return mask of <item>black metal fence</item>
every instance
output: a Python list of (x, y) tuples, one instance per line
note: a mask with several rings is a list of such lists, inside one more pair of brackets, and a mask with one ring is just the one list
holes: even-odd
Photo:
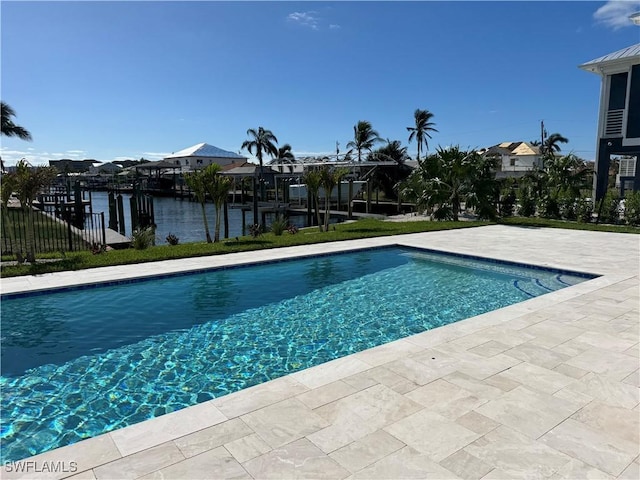
[[(106, 246), (104, 213), (84, 214), (83, 222), (78, 229), (74, 224), (79, 225), (73, 217), (73, 209), (65, 209), (59, 213), (60, 219), (55, 214), (36, 210), (32, 211), (34, 226), (32, 241), (35, 247), (36, 254), (41, 253), (83, 251)], [(0, 244), (2, 255), (12, 255), (19, 252), (26, 253), (29, 242), (28, 223), (28, 212), (20, 208), (9, 208), (2, 211), (1, 238)]]

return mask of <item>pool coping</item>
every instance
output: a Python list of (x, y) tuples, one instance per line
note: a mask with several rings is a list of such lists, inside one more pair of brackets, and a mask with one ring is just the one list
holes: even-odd
[[(105, 467), (111, 462), (157, 448), (164, 444), (250, 413), (273, 404), (322, 387), (393, 360), (397, 360), (416, 348), (427, 349), (460, 339), (489, 328), (503, 326), (529, 315), (630, 280), (637, 279), (637, 268), (622, 273), (618, 267), (595, 261), (587, 272), (601, 276), (573, 286), (519, 303), (382, 345), (313, 367), (203, 403), (31, 457), (35, 463), (64, 458), (75, 459), (78, 473)], [(160, 270), (165, 274), (176, 274), (239, 265), (286, 260), (294, 255), (304, 257), (396, 245), (457, 255), (470, 255), (470, 245), (460, 246), (447, 240), (455, 236), (442, 232), (376, 238), (233, 254), (114, 267), (107, 267), (79, 272), (64, 272), (39, 276), (2, 279), (2, 294), (22, 292), (36, 292), (53, 288), (63, 288), (85, 283), (96, 283), (157, 275)], [(575, 259), (553, 257), (526, 264), (565, 271), (587, 273), (586, 269), (576, 269)], [(517, 227), (492, 226), (480, 228), (482, 232), (513, 233)], [(51, 472), (39, 472), (39, 478), (63, 478), (74, 473)], [(522, 265), (511, 252), (496, 260)], [(436, 248), (423, 246), (436, 237), (446, 238)], [(4, 478), (21, 478), (14, 472), (8, 472), (6, 465), (0, 475)], [(478, 255), (474, 253), (472, 257), (495, 260), (495, 256)], [(586, 238), (595, 232), (574, 235)], [(459, 234), (454, 237), (468, 237), (471, 233)]]

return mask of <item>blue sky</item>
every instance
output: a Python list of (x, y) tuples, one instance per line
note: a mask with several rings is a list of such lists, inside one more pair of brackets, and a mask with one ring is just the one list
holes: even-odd
[[(540, 121), (544, 119), (548, 133), (560, 132), (571, 140), (563, 151), (571, 151), (588, 160), (594, 157), (600, 78), (577, 68), (579, 64), (639, 42), (640, 29), (627, 20), (629, 13), (640, 9), (640, 1), (617, 2), (52, 2), (1, 2), (1, 98), (16, 110), (15, 122), (31, 131), (34, 142), (2, 137), (1, 156), (9, 166), (24, 157), (34, 164), (45, 164), (48, 159), (160, 159), (165, 155), (201, 142), (238, 152), (248, 129), (262, 126), (273, 131), (281, 144), (290, 143), (298, 156), (332, 153), (338, 140), (343, 152), (358, 120), (369, 120), (382, 137), (406, 143), (415, 108), (430, 109), (439, 132), (434, 134), (429, 148), (458, 144), (464, 148), (484, 147), (505, 141), (530, 140), (540, 137)], [(408, 145), (410, 154), (415, 154), (415, 142)]]

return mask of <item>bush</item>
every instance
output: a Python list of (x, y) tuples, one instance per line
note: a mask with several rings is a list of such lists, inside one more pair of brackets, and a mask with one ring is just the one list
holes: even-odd
[(624, 217), (627, 223), (631, 225), (636, 226), (640, 225), (640, 191), (636, 191), (627, 193), (625, 197), (625, 206)]
[(531, 217), (535, 215), (536, 209), (536, 205), (535, 198), (530, 194), (529, 190), (525, 188), (521, 188), (518, 192), (518, 199), (519, 203), (518, 214), (524, 217)]
[(558, 200), (559, 211), (561, 218), (572, 221), (575, 221), (577, 218), (577, 207), (579, 200), (568, 194), (562, 194)]
[(277, 216), (275, 220), (272, 222), (271, 227), (271, 231), (274, 235), (278, 236), (282, 235), (288, 224), (288, 220), (284, 217), (280, 218), (282, 217)]
[(620, 220), (619, 205), (620, 207), (620, 200), (618, 192), (614, 190), (608, 190), (602, 202), (602, 204), (599, 208), (599, 216), (598, 218), (599, 222), (613, 224), (618, 224)]
[(578, 222), (583, 223), (590, 223), (592, 219), (593, 209), (593, 202), (589, 199), (580, 199), (577, 205), (577, 209), (576, 213)]
[(137, 250), (142, 250), (146, 249), (151, 246), (155, 244), (155, 230), (151, 227), (146, 227), (148, 228), (134, 230), (132, 237), (132, 247)]
[(248, 230), (250, 235), (254, 238), (256, 238), (262, 235), (263, 231), (262, 226), (258, 224), (248, 225)]
[(539, 216), (544, 218), (555, 219), (560, 219), (560, 208), (559, 203), (556, 197), (547, 194), (541, 198), (538, 206), (539, 210)]
[(171, 233), (166, 237), (166, 239), (167, 243), (174, 246), (179, 244), (179, 238), (175, 235)]
[(516, 195), (514, 190), (510, 189), (503, 194), (501, 198), (500, 205), (500, 213), (502, 217), (511, 217), (515, 214)]

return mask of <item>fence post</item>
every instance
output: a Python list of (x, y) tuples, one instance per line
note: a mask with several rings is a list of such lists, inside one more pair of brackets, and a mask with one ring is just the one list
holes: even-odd
[(67, 220), (67, 227), (68, 241), (69, 251), (71, 252), (73, 251), (73, 247), (72, 234), (73, 236), (72, 230), (70, 214), (69, 210), (67, 208), (68, 213)]
[(125, 235), (124, 209), (123, 204), (123, 198), (121, 194), (120, 194), (116, 197), (117, 205), (118, 217), (119, 221), (118, 223), (119, 229), (119, 233), (123, 235)]
[(102, 239), (102, 243), (103, 247), (106, 247), (106, 234), (105, 223), (104, 212), (100, 212), (101, 223)]

